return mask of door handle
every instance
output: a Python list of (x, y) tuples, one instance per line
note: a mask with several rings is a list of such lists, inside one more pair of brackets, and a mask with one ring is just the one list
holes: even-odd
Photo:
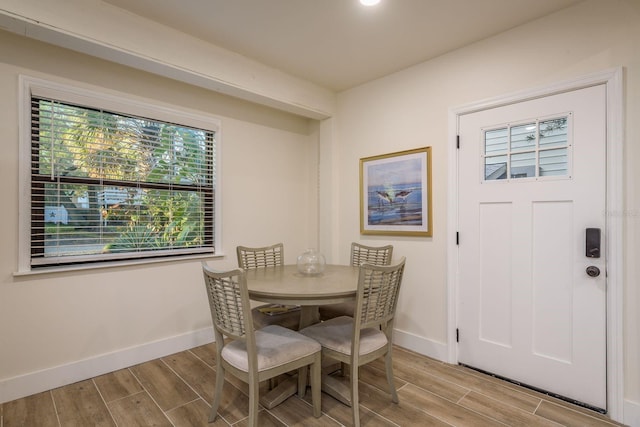
[(600, 258), (601, 234), (600, 228), (586, 228), (586, 257), (593, 258)]
[(594, 266), (589, 266), (586, 268), (586, 272), (588, 276), (593, 277), (598, 277), (600, 274), (600, 270), (598, 267)]

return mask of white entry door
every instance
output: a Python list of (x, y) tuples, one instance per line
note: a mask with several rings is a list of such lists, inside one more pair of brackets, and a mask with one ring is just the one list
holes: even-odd
[[(458, 362), (477, 368), (599, 408), (606, 409), (606, 261), (605, 256), (606, 208), (606, 90), (604, 84), (463, 115), (459, 119), (459, 211)], [(600, 231), (601, 246), (586, 244), (587, 228), (594, 241)]]

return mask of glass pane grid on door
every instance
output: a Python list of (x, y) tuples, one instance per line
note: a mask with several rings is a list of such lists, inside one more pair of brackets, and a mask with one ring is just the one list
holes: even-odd
[(570, 163), (569, 152), (570, 143), (568, 130), (570, 114), (542, 120), (534, 120), (514, 125), (509, 125), (483, 131), (484, 146), (482, 158), (484, 165), (484, 172), (483, 181), (489, 181), (531, 179), (537, 179), (543, 177), (568, 177), (570, 173), (569, 167)]

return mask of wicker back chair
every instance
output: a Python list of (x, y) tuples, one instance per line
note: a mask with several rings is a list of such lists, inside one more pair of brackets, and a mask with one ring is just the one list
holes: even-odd
[(315, 417), (321, 416), (320, 386), (321, 364), (321, 347), (317, 342), (289, 329), (276, 325), (271, 325), (259, 330), (255, 330), (251, 317), (245, 273), (242, 269), (227, 271), (214, 271), (203, 263), (203, 274), (214, 328), (217, 358), (215, 394), (209, 421), (214, 422), (221, 401), (226, 372), (249, 384), (249, 426), (258, 426), (259, 383), (293, 370), (298, 370), (298, 395), (303, 398), (305, 392), (308, 367), (311, 366), (311, 380), (313, 413)]
[(375, 265), (387, 265), (391, 262), (393, 253), (393, 245), (389, 245), (377, 247), (363, 245), (352, 241), (351, 248), (351, 259), (350, 264), (354, 266), (358, 266), (364, 263), (367, 263)]
[(354, 317), (344, 316), (334, 318), (303, 329), (299, 332), (321, 343), (323, 356), (349, 365), (351, 369), (350, 384), (348, 388), (334, 377), (326, 377), (323, 381), (323, 390), (328, 390), (332, 395), (352, 407), (353, 426), (359, 426), (358, 367), (384, 356), (387, 380), (392, 401), (398, 403), (398, 398), (393, 378), (392, 363), (392, 339), (393, 327), (400, 287), (404, 271), (405, 261), (404, 256), (399, 262), (386, 266), (380, 266), (363, 263), (360, 267)]
[(284, 261), (284, 248), (282, 243), (278, 243), (270, 246), (262, 247), (254, 247), (238, 246), (236, 249), (237, 252), (238, 266), (246, 270), (283, 265)]
[[(353, 266), (358, 266), (364, 263), (376, 265), (387, 265), (391, 262), (393, 251), (393, 245), (380, 246), (378, 247), (363, 245), (352, 241), (351, 248), (350, 264)], [(320, 320), (326, 320), (341, 316), (353, 316), (355, 302), (346, 302), (320, 306), (319, 310)]]
[[(284, 262), (284, 250), (282, 242), (273, 245), (264, 247), (258, 247), (236, 246), (238, 267), (245, 270), (281, 266)], [(300, 311), (288, 311), (270, 315), (268, 309), (269, 305), (262, 305), (252, 309), (251, 314), (256, 328), (261, 328), (272, 324), (276, 324), (294, 330), (298, 330), (300, 322)]]

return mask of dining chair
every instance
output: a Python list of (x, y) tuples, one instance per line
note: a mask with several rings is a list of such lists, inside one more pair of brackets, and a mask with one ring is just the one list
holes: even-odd
[[(284, 265), (284, 250), (282, 242), (273, 245), (264, 247), (258, 247), (236, 246), (238, 267), (247, 270)], [(265, 304), (253, 308), (251, 312), (255, 327), (260, 328), (273, 324), (277, 324), (284, 327), (294, 330), (298, 330), (300, 323), (300, 311), (298, 310), (280, 312), (276, 314), (269, 314), (270, 304)]]
[(203, 272), (214, 329), (217, 356), (215, 394), (210, 415), (209, 422), (214, 422), (221, 401), (226, 372), (249, 384), (249, 426), (257, 426), (259, 404), (259, 383), (293, 370), (298, 370), (297, 390), (300, 397), (304, 397), (309, 365), (311, 369), (310, 380), (311, 386), (313, 414), (316, 418), (321, 416), (321, 346), (316, 341), (289, 329), (276, 325), (269, 325), (261, 329), (255, 330), (251, 317), (247, 284), (244, 270), (214, 271), (203, 262)]
[(384, 355), (387, 380), (392, 401), (397, 404), (399, 401), (394, 382), (392, 367), (392, 333), (399, 292), (404, 272), (405, 260), (403, 256), (396, 264), (383, 266), (364, 263), (360, 266), (354, 316), (341, 316), (306, 327), (300, 333), (314, 339), (322, 345), (323, 358), (333, 359), (350, 366), (349, 386), (347, 391), (344, 384), (334, 377), (328, 376), (323, 377), (323, 390), (327, 389), (333, 396), (352, 407), (353, 426), (359, 427), (358, 368)]
[[(393, 245), (388, 245), (376, 247), (364, 245), (355, 242), (351, 242), (351, 248), (350, 265), (354, 266), (358, 266), (364, 263), (368, 263), (376, 265), (387, 265), (391, 262), (393, 251)], [(350, 301), (335, 304), (323, 305), (319, 307), (319, 315), (321, 320), (327, 320), (335, 317), (344, 316), (353, 316), (354, 310), (354, 302)]]

